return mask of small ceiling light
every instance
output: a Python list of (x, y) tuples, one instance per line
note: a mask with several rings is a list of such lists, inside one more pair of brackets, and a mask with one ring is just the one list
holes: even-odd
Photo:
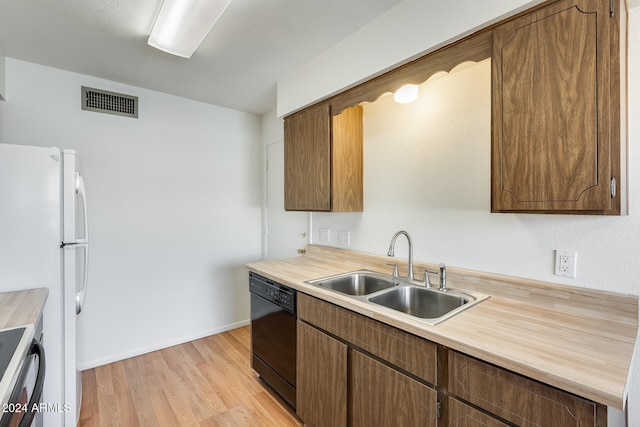
[(398, 103), (405, 104), (413, 102), (417, 99), (419, 90), (419, 86), (414, 84), (406, 84), (398, 89), (394, 94), (394, 101)]
[(194, 52), (232, 0), (165, 0), (148, 40), (149, 45), (174, 55), (190, 58)]

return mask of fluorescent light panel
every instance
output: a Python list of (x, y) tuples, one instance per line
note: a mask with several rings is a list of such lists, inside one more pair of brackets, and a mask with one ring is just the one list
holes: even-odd
[(232, 0), (165, 0), (148, 40), (149, 45), (174, 55), (190, 58)]

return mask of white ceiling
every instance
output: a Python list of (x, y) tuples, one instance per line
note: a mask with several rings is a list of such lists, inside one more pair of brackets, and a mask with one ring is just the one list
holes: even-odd
[(190, 59), (173, 56), (150, 47), (145, 43), (163, 0), (1, 0), (0, 5), (0, 55), (168, 93), (238, 110), (261, 114), (275, 108), (276, 80), (323, 52), (403, 0), (234, 0)]

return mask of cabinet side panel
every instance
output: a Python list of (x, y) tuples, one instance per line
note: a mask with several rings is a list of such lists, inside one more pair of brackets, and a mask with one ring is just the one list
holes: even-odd
[(358, 212), (363, 211), (363, 110), (361, 106), (346, 109), (340, 114), (332, 117), (332, 212)]

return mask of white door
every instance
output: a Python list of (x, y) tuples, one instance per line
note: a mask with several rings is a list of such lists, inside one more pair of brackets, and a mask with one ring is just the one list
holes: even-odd
[(286, 258), (301, 255), (298, 251), (306, 248), (307, 240), (307, 212), (288, 212), (284, 210), (284, 142), (280, 141), (267, 145), (267, 205), (264, 231), (266, 244), (265, 253), (265, 259), (271, 259)]

